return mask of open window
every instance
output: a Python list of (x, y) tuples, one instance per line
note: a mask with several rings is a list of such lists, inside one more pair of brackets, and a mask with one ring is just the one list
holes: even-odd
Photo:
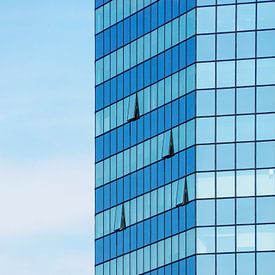
[(172, 131), (169, 131), (164, 133), (163, 143), (162, 150), (162, 158), (168, 158), (174, 155), (174, 148), (173, 135)]
[(184, 205), (188, 203), (189, 202), (189, 198), (188, 189), (187, 181), (185, 178), (184, 180), (180, 180), (178, 183), (177, 192), (177, 196), (176, 200), (177, 206)]
[(128, 115), (127, 120), (129, 121), (133, 121), (138, 119), (140, 115), (138, 99), (137, 93), (136, 95), (131, 96), (129, 99), (128, 111)]
[(126, 228), (126, 227), (125, 210), (124, 205), (121, 205), (117, 206), (116, 210), (115, 221), (114, 230), (116, 231), (120, 231)]

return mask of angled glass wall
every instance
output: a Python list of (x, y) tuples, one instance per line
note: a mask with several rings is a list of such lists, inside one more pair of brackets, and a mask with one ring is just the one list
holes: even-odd
[(273, 275), (273, 262), (275, 258), (275, 40), (275, 1), (189, 0), (96, 0), (96, 86), (95, 90), (96, 106), (96, 210), (95, 251), (96, 275), (148, 274), (219, 275)]

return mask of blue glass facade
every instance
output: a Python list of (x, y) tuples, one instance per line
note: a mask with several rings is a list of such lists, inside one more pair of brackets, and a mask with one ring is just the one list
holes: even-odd
[(226, 0), (96, 0), (95, 22), (96, 30), (96, 86), (95, 90), (96, 108), (96, 176), (95, 180), (96, 190), (95, 267), (96, 275), (174, 274), (185, 275), (270, 275), (274, 273), (275, 249), (275, 24), (275, 1)]

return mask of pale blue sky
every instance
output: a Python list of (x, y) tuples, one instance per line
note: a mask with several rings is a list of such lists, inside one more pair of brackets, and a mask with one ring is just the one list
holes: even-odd
[(0, 177), (0, 275), (91, 275), (93, 263), (93, 181), (93, 85), (93, 0), (49, 0), (45, 1), (21, 0), (1, 1), (0, 8)]

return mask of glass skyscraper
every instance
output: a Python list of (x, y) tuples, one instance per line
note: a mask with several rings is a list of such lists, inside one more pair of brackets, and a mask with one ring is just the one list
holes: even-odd
[(96, 188), (95, 275), (133, 275), (137, 274), (168, 275), (275, 275), (275, 1), (257, 0), (95, 0), (96, 80), (95, 96), (96, 102)]

